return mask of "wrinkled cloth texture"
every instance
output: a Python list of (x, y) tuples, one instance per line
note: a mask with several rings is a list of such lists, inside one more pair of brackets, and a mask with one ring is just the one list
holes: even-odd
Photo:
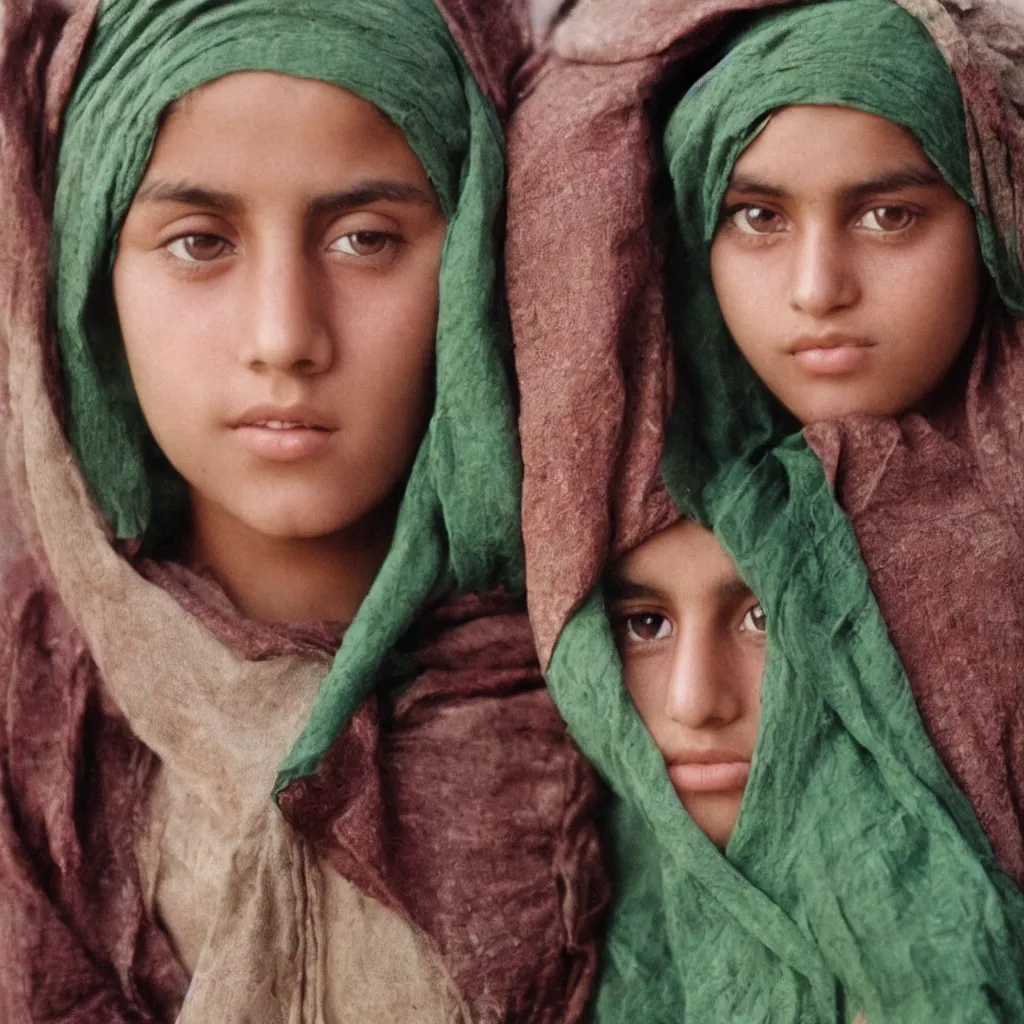
[[(685, 460), (693, 468), (702, 455), (711, 466), (727, 464), (778, 440), (790, 429), (729, 337), (715, 300), (707, 258), (734, 163), (774, 109), (798, 103), (854, 107), (910, 129), (952, 189), (974, 209), (983, 258), (1000, 296), (987, 316), (981, 341), (967, 404), (960, 370), (954, 372), (934, 413), (904, 417), (902, 428), (889, 418), (858, 417), (842, 428), (858, 440), (842, 446), (830, 425), (811, 428), (822, 452), (830, 451), (832, 479), (844, 465), (839, 501), (850, 512), (885, 616), (932, 741), (977, 811), (1003, 867), (1020, 883), (1024, 882), (1024, 788), (1024, 548), (1015, 525), (1019, 474), (1007, 456), (1015, 441), (977, 414), (979, 387), (994, 397), (993, 407), (1024, 398), (1014, 381), (1012, 313), (1024, 313), (1024, 290), (1015, 237), (1000, 240), (973, 194), (963, 105), (954, 75), (918, 22), (887, 0), (820, 5), (763, 19), (733, 45), (724, 60), (689, 91), (670, 119), (665, 138), (666, 157), (676, 193), (680, 242), (670, 255), (667, 278), (678, 286), (670, 313), (686, 341), (679, 358), (693, 397), (687, 418), (700, 425)], [(962, 585), (964, 564), (979, 575), (996, 601), (979, 600), (978, 591)], [(702, 481), (693, 470), (678, 484), (695, 494)], [(806, 617), (820, 612), (820, 599), (809, 593)], [(1012, 336), (995, 340), (1002, 320)], [(819, 466), (807, 459), (807, 472), (819, 478)], [(984, 368), (994, 347), (998, 364)], [(714, 409), (734, 410), (716, 418)]]
[(69, 434), (87, 480), (117, 538), (134, 539), (181, 521), (180, 482), (154, 445), (134, 395), (113, 306), (110, 272), (118, 230), (143, 174), (163, 109), (183, 94), (233, 70), (264, 70), (315, 78), (347, 88), (377, 106), (401, 128), (428, 175), (448, 222), (439, 286), (435, 407), (406, 485), (391, 549), (354, 622), (299, 741), (283, 766), (279, 786), (316, 769), (320, 756), (369, 688), (389, 649), (432, 595), (446, 590), (473, 591), (504, 584), (520, 589), (522, 568), (519, 532), (519, 463), (514, 416), (505, 363), (508, 341), (493, 249), (503, 190), (502, 130), (493, 106), (489, 104), (431, 0), (281, 5), (273, 0), (238, 0), (212, 7), (204, 0), (180, 0), (173, 4), (111, 0), (102, 5), (95, 33), (64, 117), (53, 213), (52, 265), (58, 282), (54, 312), (70, 411)]
[[(298, 886), (298, 898), (318, 898), (326, 905), (318, 928), (326, 1020), (406, 1020), (415, 1006), (422, 1020), (578, 1020), (590, 990), (586, 981), (591, 914), (603, 901), (603, 881), (590, 827), (595, 780), (570, 742), (542, 684), (526, 617), (507, 596), (456, 599), (420, 620), (406, 647), (418, 673), (414, 684), (391, 701), (377, 695), (362, 704), (328, 753), (324, 772), (284, 791), (284, 816), (335, 875)], [(161, 767), (111, 702), (83, 640), (31, 560), (22, 560), (11, 579), (2, 661), (7, 686), (0, 744), (5, 772), (0, 841), (3, 867), (0, 992), (5, 1021), (65, 1019), (107, 1021), (176, 1019), (189, 978), (154, 909), (154, 881), (135, 865), (138, 837), (151, 829), (141, 810), (162, 794)], [(152, 562), (139, 570), (199, 616), (212, 631), (256, 662), (300, 654), (325, 666), (338, 643), (330, 628), (259, 626), (224, 608), (222, 594), (200, 579)], [(268, 1019), (263, 960), (229, 964), (229, 1019)], [(220, 894), (190, 873), (182, 882), (196, 893), (168, 901), (184, 936), (196, 904)], [(294, 924), (274, 918), (255, 922), (262, 945), (273, 946)], [(205, 981), (209, 966), (193, 973), (189, 1002), (221, 973)], [(43, 961), (49, 970), (18, 1000), (26, 975)], [(76, 797), (75, 763), (87, 767), (89, 784), (82, 797)], [(47, 943), (47, 959), (25, 941), (30, 935)], [(382, 981), (367, 985), (365, 973), (377, 971)], [(177, 1019), (205, 1019), (191, 1010)]]
[[(504, 314), (493, 255), (502, 185), (500, 102), (523, 41), (512, 5), (450, 4), (451, 34), (429, 1), (393, 4), (127, 3), (79, 6), (70, 19), (45, 4), (16, 0), (0, 11), (0, 235), (0, 340), (10, 397), (4, 454), (30, 556), (17, 564), (5, 593), (0, 648), (0, 1017), (6, 1022), (284, 1022), (578, 1020), (591, 990), (606, 884), (593, 819), (598, 786), (543, 689), (522, 604), (516, 442), (506, 371)], [(437, 407), (408, 484), (394, 544), (372, 591), (338, 647), (340, 624), (264, 626), (240, 617), (214, 582), (147, 556), (145, 527), (171, 510), (176, 484), (153, 472), (125, 378), (109, 312), (109, 267), (118, 221), (142, 172), (161, 105), (200, 82), (242, 67), (278, 69), (346, 84), (379, 103), (406, 130), (448, 213), (437, 357)], [(92, 445), (100, 438), (118, 447), (116, 465)], [(103, 94), (120, 115), (104, 122)], [(58, 241), (49, 247), (51, 205)]]
[[(921, 445), (912, 429), (854, 423), (810, 431), (823, 464), (730, 348), (713, 346), (719, 314), (689, 265), (680, 270), (681, 232), (711, 230), (731, 162), (775, 104), (786, 103), (786, 79), (736, 55), (722, 63), (723, 95), (752, 116), (718, 149), (658, 137), (679, 97), (721, 58), (727, 43), (818, 13), (828, 30), (805, 49), (777, 57), (806, 75), (864, 66), (883, 86), (948, 74), (929, 54), (927, 66), (907, 55), (933, 38), (962, 90), (968, 145), (958, 183), (979, 213), (983, 250), (996, 279), (1015, 302), (1021, 220), (1016, 199), (1023, 159), (1021, 15), (999, 5), (909, 1), (915, 24), (893, 5), (841, 0), (752, 22), (745, 3), (643, 4), (586, 0), (554, 30), (549, 52), (533, 61), (520, 80), (523, 99), (509, 131), (509, 294), (522, 399), (525, 535), (530, 609), (552, 692), (576, 739), (617, 795), (609, 817), (617, 891), (596, 1002), (597, 1020), (850, 1021), (1007, 1020), (1024, 1014), (1024, 897), (998, 863), (978, 818), (990, 825), (982, 793), (1013, 795), (1020, 661), (1004, 631), (1009, 611), (982, 616), (1019, 585), (1012, 505), (995, 532), (988, 479)], [(758, 743), (738, 824), (723, 857), (681, 809), (657, 751), (625, 693), (600, 588), (602, 565), (684, 513), (712, 527), (767, 612), (770, 639)], [(901, 658), (900, 625), (921, 626), (936, 604), (939, 623), (960, 624), (941, 607), (951, 585), (933, 582), (955, 564), (960, 607), (974, 601), (969, 627), (951, 653), (930, 622), (912, 643), (919, 660), (952, 680), (920, 718)], [(940, 435), (963, 451), (1012, 452), (1021, 417), (1009, 374), (973, 404), (987, 429)], [(839, 507), (847, 481), (868, 505), (875, 537), (867, 539), (854, 502), (852, 525)], [(665, 160), (678, 194), (690, 189), (708, 203), (703, 218), (681, 196), (676, 219), (666, 207)], [(979, 514), (932, 549), (933, 521), (966, 511)], [(871, 555), (917, 521), (903, 550), (882, 573)], [(874, 456), (859, 469), (844, 460), (859, 429)], [(995, 671), (983, 685), (961, 672), (969, 651)], [(1005, 827), (992, 828), (1006, 871), (1014, 871), (1014, 844)], [(892, 15), (899, 31), (873, 35), (872, 18)], [(541, 267), (557, 264), (563, 286), (552, 295)], [(984, 365), (1006, 365), (1010, 346), (999, 344)], [(716, 109), (707, 124), (727, 133), (730, 115)], [(935, 116), (933, 133), (955, 136), (955, 124)], [(905, 618), (893, 618), (894, 649), (882, 618), (899, 606)], [(727, 76), (735, 66), (749, 75), (742, 90)], [(1013, 494), (1017, 476), (1009, 470), (998, 486)], [(715, 81), (716, 70), (696, 88), (696, 103)], [(954, 497), (934, 484), (957, 476)], [(972, 708), (972, 682), (983, 691)]]

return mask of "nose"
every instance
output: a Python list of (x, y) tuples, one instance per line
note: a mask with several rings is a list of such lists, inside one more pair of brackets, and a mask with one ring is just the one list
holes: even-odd
[(792, 249), (790, 306), (794, 309), (814, 317), (821, 317), (854, 304), (859, 296), (859, 286), (851, 240), (834, 226), (817, 224), (808, 226), (800, 232)]
[(680, 725), (693, 730), (723, 727), (736, 721), (743, 712), (742, 697), (734, 683), (719, 639), (710, 628), (684, 630), (677, 641), (673, 655), (669, 684), (665, 692), (665, 714)]
[(334, 347), (324, 302), (331, 291), (319, 281), (320, 270), (297, 246), (288, 247), (281, 245), (271, 256), (254, 261), (252, 273), (246, 282), (250, 298), (248, 327), (243, 336), (241, 360), (256, 372), (272, 370), (309, 375), (322, 373), (331, 367), (334, 357)]

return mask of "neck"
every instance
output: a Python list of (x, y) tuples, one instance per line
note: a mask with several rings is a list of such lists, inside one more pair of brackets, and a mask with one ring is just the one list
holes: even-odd
[(394, 530), (395, 510), (391, 502), (356, 523), (330, 535), (311, 538), (281, 538), (264, 535), (216, 507), (197, 503), (193, 494), (190, 538), (186, 553), (186, 564), (192, 569), (210, 571), (232, 601), (247, 617), (266, 622), (350, 622), (369, 590), (387, 552)]

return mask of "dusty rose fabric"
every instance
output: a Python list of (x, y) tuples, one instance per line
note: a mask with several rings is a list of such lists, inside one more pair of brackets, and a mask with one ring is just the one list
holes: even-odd
[[(578, 1021), (596, 973), (597, 926), (608, 895), (592, 817), (599, 784), (567, 736), (540, 680), (524, 610), (500, 595), (459, 599), (426, 617), (402, 654), (420, 673), (403, 693), (369, 699), (339, 737), (320, 775), (284, 799), (293, 829), (269, 801), (273, 769), (260, 745), (264, 731), (278, 742), (294, 728), (337, 644), (340, 628), (329, 624), (279, 628), (244, 621), (210, 580), (114, 551), (60, 430), (59, 374), (45, 320), (46, 216), (59, 118), (96, 4), (82, 5), (70, 21), (33, 0), (9, 0), (0, 15), (0, 345), (9, 361), (12, 402), (4, 428), (8, 470), (32, 555), (17, 564), (4, 598), (0, 647), (0, 1017), (5, 1024), (155, 1022), (186, 1020), (323, 1022), (325, 1006), (340, 1020)], [(227, 872), (226, 895), (206, 910), (213, 931), (197, 951), (192, 985), (160, 908), (191, 915), (202, 940), (204, 908), (193, 892), (161, 905), (152, 861), (153, 793), (172, 793), (178, 835), (187, 838), (192, 792), (228, 807), (234, 791), (266, 803), (242, 817), (235, 853), (205, 871), (204, 884)], [(487, 89), (499, 92), (516, 66), (523, 34), (512, 5), (494, 5), (481, 22), (509, 52), (478, 47)], [(474, 4), (451, 4), (462, 39), (472, 38)], [(264, 730), (258, 715), (280, 708), (280, 728)], [(231, 990), (252, 984), (249, 1017)], [(281, 897), (293, 891), (317, 906), (294, 907)], [(231, 855), (234, 824), (217, 841)], [(241, 779), (231, 779), (223, 764), (238, 762)], [(295, 877), (275, 877), (279, 865)]]
[(514, 74), (529, 52), (532, 43), (529, 0), (436, 0), (436, 5), (444, 17), (452, 34), (483, 92), (494, 106), (503, 122), (508, 118)]
[(1004, 869), (1024, 885), (1024, 583), (1024, 537), (1021, 530), (1024, 495), (1024, 355), (1018, 335), (1005, 323), (991, 326), (971, 365), (967, 387), (954, 387), (930, 416), (910, 415), (898, 421), (861, 417), (810, 427), (804, 432), (834, 482), (836, 495), (854, 525), (879, 604), (904, 665), (929, 735), (957, 783), (970, 799)]
[[(606, 894), (596, 836), (589, 826), (597, 795), (595, 778), (572, 744), (543, 685), (527, 618), (509, 598), (495, 594), (459, 598), (423, 618), (410, 640), (410, 655), (419, 671), (415, 684), (389, 701), (371, 701), (362, 707), (333, 748), (319, 776), (291, 786), (279, 801), (287, 819), (312, 838), (344, 877), (414, 922), (436, 943), (455, 983), (480, 1020), (574, 1021), (581, 1019), (594, 975), (597, 929)], [(537, 957), (538, 944), (554, 955)]]
[(507, 278), (521, 396), (520, 430), (524, 457), (523, 524), (526, 547), (528, 601), (542, 662), (546, 664), (562, 627), (597, 580), (605, 563), (678, 518), (658, 475), (666, 414), (672, 399), (672, 367), (661, 280), (664, 233), (657, 219), (654, 199), (659, 163), (647, 105), (673, 67), (706, 40), (706, 27), (735, 5), (727, 0), (621, 2), (617, 0), (585, 0), (552, 31), (546, 51), (531, 60), (518, 79), (520, 98), (508, 130), (509, 156)]
[(0, 650), (0, 944), (0, 1005), (9, 1024), (45, 1021), (105, 1024), (174, 1020), (188, 980), (161, 928), (145, 911), (134, 858), (143, 801), (156, 759), (135, 737), (104, 691), (84, 642), (30, 560), (16, 564), (4, 596), (6, 614)]
[[(664, 320), (663, 237), (656, 199), (665, 197), (652, 112), (681, 67), (705, 51), (732, 12), (773, 5), (774, 0), (645, 0), (582, 0), (520, 77), (521, 101), (510, 128), (508, 279), (522, 401), (521, 430), (525, 464), (524, 519), (530, 609), (544, 663), (568, 617), (597, 580), (605, 562), (677, 516), (659, 486), (658, 471), (672, 370)], [(929, 735), (955, 778), (970, 798), (1007, 872), (1024, 882), (1024, 674), (1024, 574), (1021, 541), (1024, 433), (1020, 324), (992, 328), (969, 369), (930, 416), (887, 422), (855, 420), (807, 431), (807, 437), (836, 481), (837, 497), (853, 521), (879, 602), (908, 673)], [(902, 0), (904, 6), (923, 20), (956, 74), (964, 96), (975, 172), (983, 161), (989, 184), (978, 193), (1002, 235), (1024, 239), (1024, 32), (1022, 12), (996, 2), (964, 5), (948, 0)]]
[[(510, 599), (499, 594), (458, 599), (423, 618), (408, 652), (420, 671), (414, 685), (391, 701), (376, 696), (362, 706), (334, 745), (320, 775), (287, 791), (281, 802), (286, 817), (344, 877), (418, 927), (436, 949), (475, 1021), (559, 1022), (581, 1020), (595, 972), (598, 929), (608, 894), (592, 817), (599, 794), (596, 779), (567, 736), (540, 678), (526, 616)], [(135, 737), (108, 697), (83, 640), (31, 559), (22, 559), (11, 576), (0, 657), (0, 875), (1, 1001), (10, 1022), (174, 1020), (189, 980), (164, 930), (146, 906), (135, 856), (156, 759)], [(247, 632), (249, 656), (258, 659), (317, 647), (325, 665), (336, 641), (331, 627), (272, 628), (228, 615), (218, 600), (205, 620), (210, 629), (234, 636)], [(210, 584), (183, 583), (181, 571), (150, 568), (177, 599), (191, 601)]]

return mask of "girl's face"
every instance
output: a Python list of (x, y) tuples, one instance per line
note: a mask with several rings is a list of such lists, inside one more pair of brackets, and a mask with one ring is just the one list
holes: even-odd
[(982, 268), (972, 212), (936, 171), (911, 133), (887, 120), (849, 108), (797, 106), (778, 111), (736, 163), (711, 251), (712, 281), (728, 330), (758, 376), (796, 417), (805, 423), (856, 413), (895, 415), (914, 407), (941, 382), (969, 337), (979, 300)]
[(669, 777), (689, 815), (717, 846), (725, 847), (736, 823), (756, 741), (760, 714), (760, 688), (766, 653), (766, 622), (762, 609), (711, 532), (686, 519), (652, 537), (614, 564), (609, 581), (610, 611), (622, 659), (624, 681), (639, 714), (665, 760)]
[(194, 518), (225, 518), (265, 537), (322, 538), (363, 522), (385, 500), (410, 466), (430, 409), (440, 261), (446, 223), (429, 181), (401, 131), (371, 104), (333, 85), (268, 72), (228, 75), (190, 94), (170, 110), (121, 232), (114, 270), (115, 299), (131, 373), (144, 416), (162, 450), (189, 485)]

